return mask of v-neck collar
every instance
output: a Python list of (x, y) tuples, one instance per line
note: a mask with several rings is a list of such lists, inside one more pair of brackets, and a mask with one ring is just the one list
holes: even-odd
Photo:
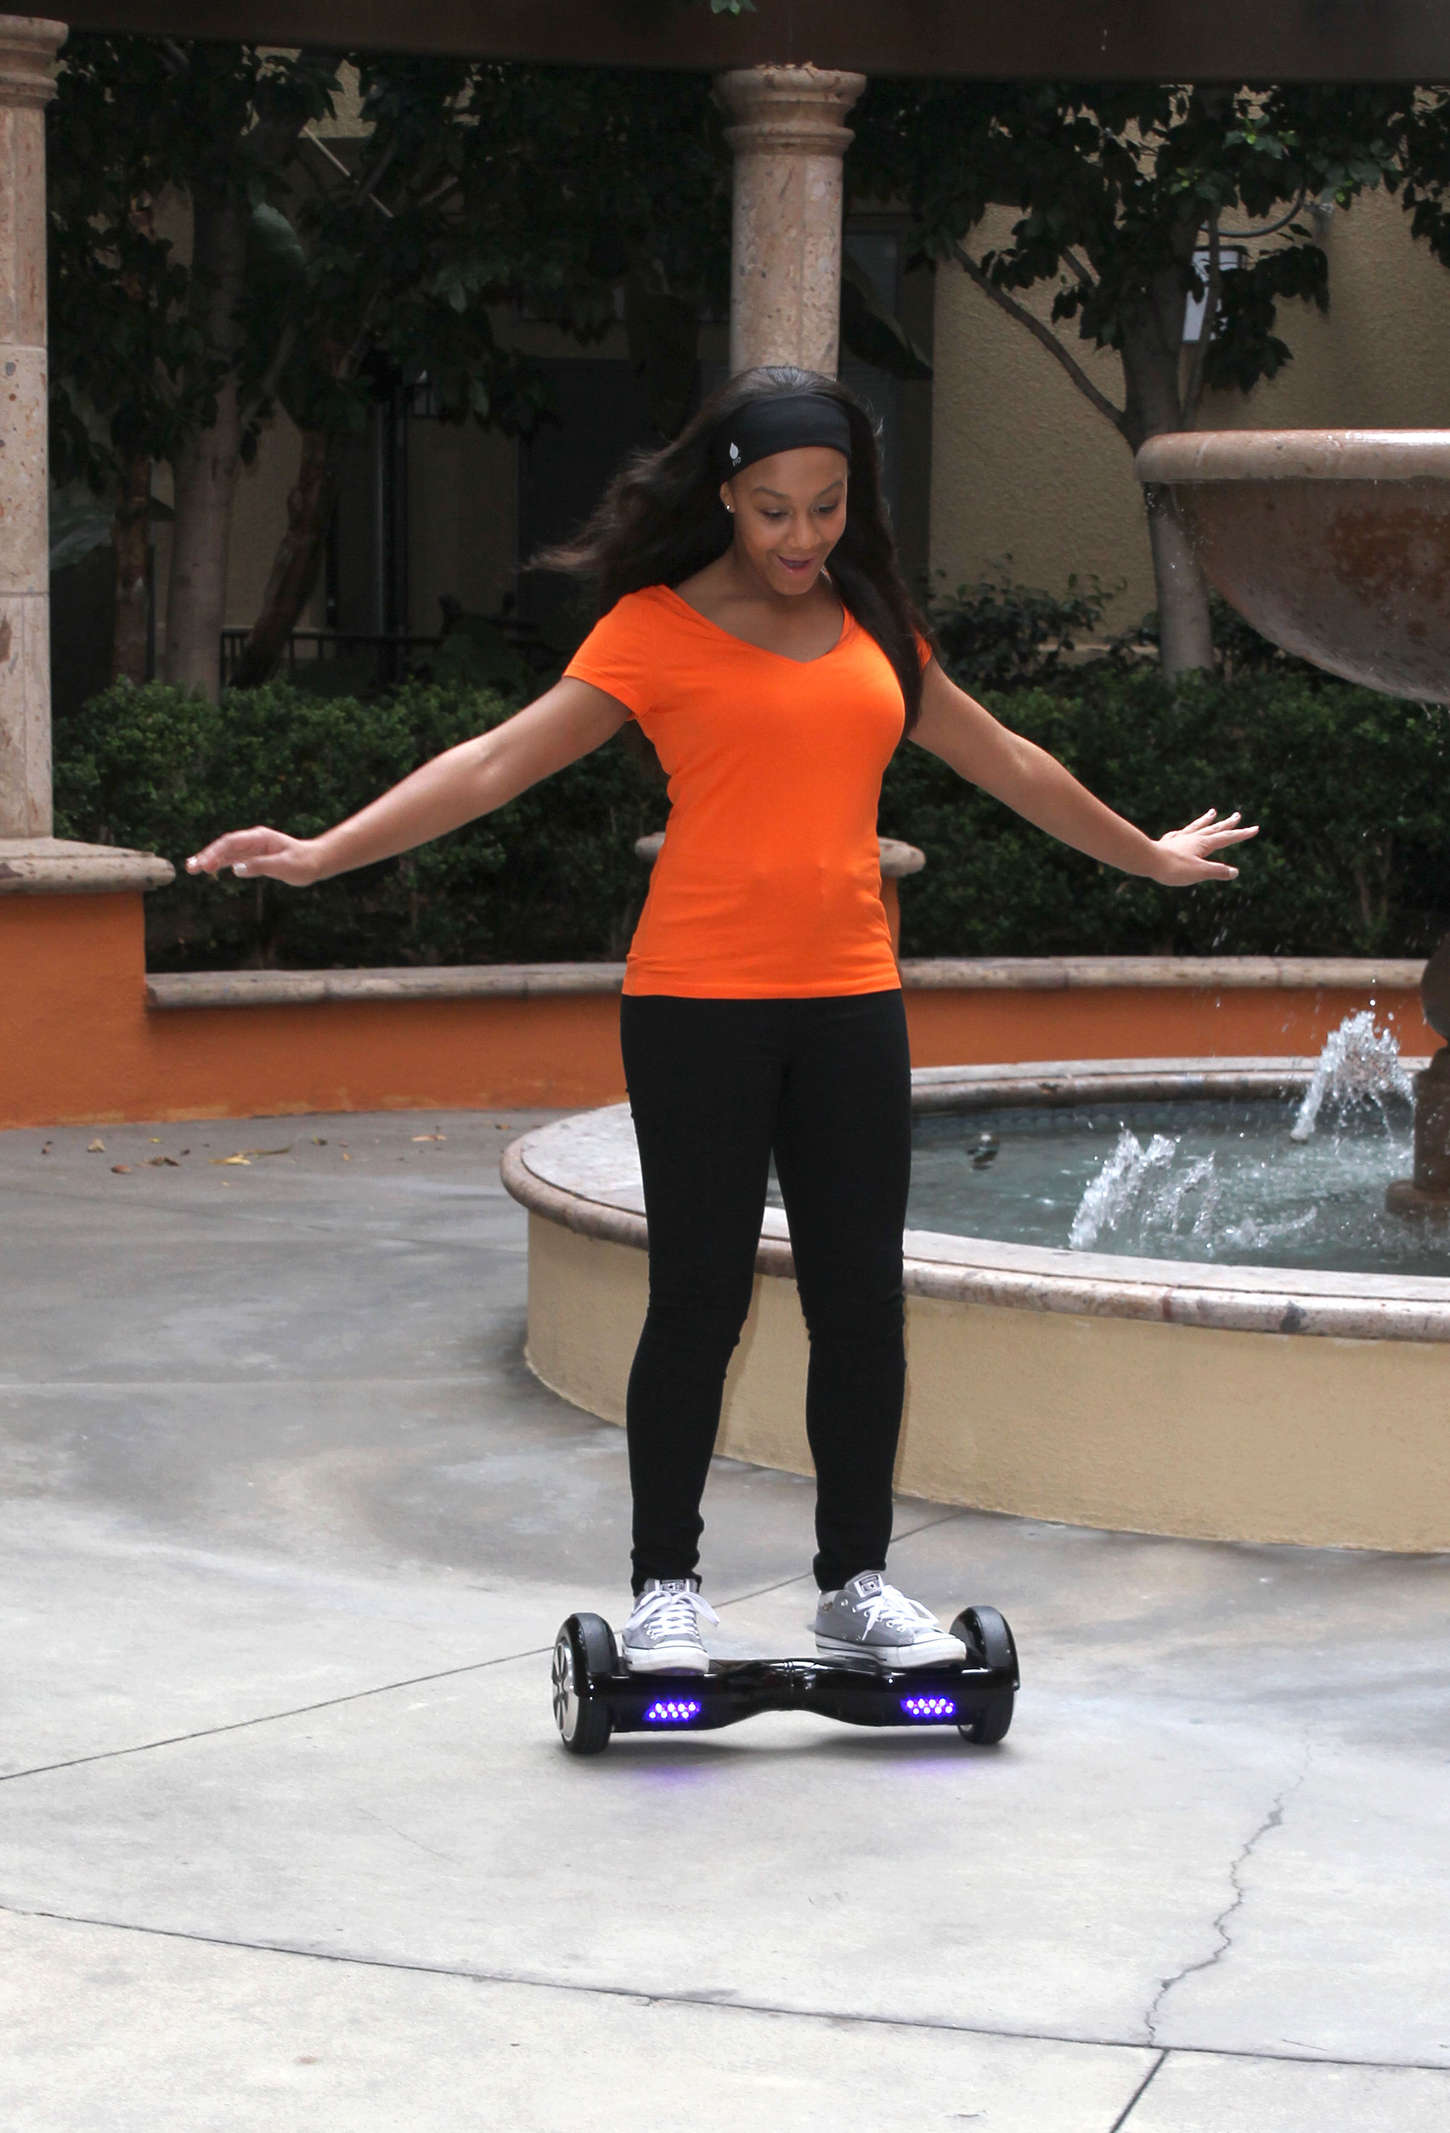
[(845, 645), (855, 626), (855, 619), (848, 607), (842, 602), (842, 626), (837, 640), (824, 651), (807, 659), (802, 659), (761, 646), (726, 629), (695, 607), (671, 586), (660, 586), (660, 590), (697, 621), (731, 643), (769, 658), (802, 667), (813, 666), (831, 657)]

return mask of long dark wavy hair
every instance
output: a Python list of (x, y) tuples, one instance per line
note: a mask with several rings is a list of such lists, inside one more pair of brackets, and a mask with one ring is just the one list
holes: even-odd
[(540, 552), (531, 566), (558, 571), (592, 582), (601, 615), (626, 594), (659, 584), (676, 587), (725, 553), (732, 541), (732, 524), (719, 499), (720, 479), (709, 448), (717, 430), (753, 400), (790, 394), (827, 394), (844, 408), (851, 430), (852, 455), (844, 530), (828, 561), (829, 574), (846, 608), (879, 645), (902, 685), (908, 732), (919, 714), (922, 680), (916, 633), (930, 636), (901, 576), (882, 492), (880, 459), (873, 420), (852, 393), (836, 380), (795, 367), (767, 366), (739, 373), (710, 396), (680, 434), (664, 447), (636, 454), (617, 472), (587, 523), (572, 540)]

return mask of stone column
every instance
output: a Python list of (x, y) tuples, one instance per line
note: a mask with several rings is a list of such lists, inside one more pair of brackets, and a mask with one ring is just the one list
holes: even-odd
[(46, 20), (0, 16), (0, 839), (47, 838), (52, 827), (49, 666), (45, 167), (44, 106), (54, 92), (54, 63), (66, 26)]
[(145, 890), (172, 879), (170, 864), (149, 855), (54, 840), (52, 831), (47, 421), (45, 160), (44, 107), (54, 93), (55, 57), (68, 32), (62, 22), (0, 15), (0, 897)]
[(838, 358), (843, 155), (853, 136), (843, 120), (866, 84), (864, 75), (805, 66), (767, 66), (725, 73), (716, 80), (716, 93), (732, 121), (726, 132), (735, 156), (730, 355), (731, 373), (762, 364), (796, 364), (834, 377)]

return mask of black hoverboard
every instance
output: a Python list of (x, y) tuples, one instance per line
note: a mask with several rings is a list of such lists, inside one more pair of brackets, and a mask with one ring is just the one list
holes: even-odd
[(564, 1748), (581, 1757), (603, 1752), (614, 1732), (681, 1733), (718, 1729), (767, 1710), (807, 1710), (856, 1726), (913, 1728), (954, 1726), (962, 1738), (979, 1745), (1001, 1742), (1010, 1727), (1019, 1680), (1015, 1646), (1007, 1622), (994, 1608), (967, 1607), (953, 1622), (951, 1633), (966, 1646), (965, 1661), (902, 1670), (828, 1657), (713, 1661), (707, 1672), (630, 1672), (624, 1665), (610, 1624), (595, 1614), (571, 1614), (558, 1633), (552, 1665), (553, 1711)]

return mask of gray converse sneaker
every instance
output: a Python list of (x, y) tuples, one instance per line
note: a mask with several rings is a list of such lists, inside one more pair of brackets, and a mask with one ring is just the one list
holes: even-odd
[(709, 1668), (709, 1656), (701, 1635), (700, 1618), (717, 1625), (719, 1617), (700, 1595), (698, 1576), (646, 1582), (621, 1633), (621, 1648), (626, 1667), (632, 1671), (660, 1672), (675, 1671), (704, 1673)]
[(886, 1583), (880, 1572), (861, 1572), (839, 1591), (821, 1593), (814, 1624), (817, 1649), (823, 1654), (866, 1659), (889, 1669), (964, 1662), (967, 1655), (963, 1644), (945, 1631), (929, 1610)]

